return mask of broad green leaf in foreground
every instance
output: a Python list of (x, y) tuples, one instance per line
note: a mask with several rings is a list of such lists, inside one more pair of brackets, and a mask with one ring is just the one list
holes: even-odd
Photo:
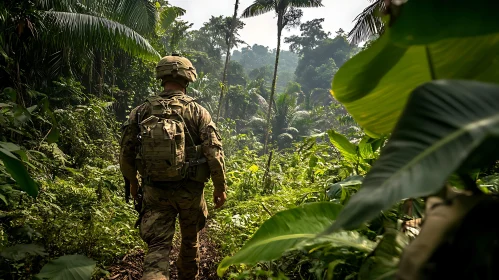
[(400, 15), (392, 19), (390, 26), (377, 42), (345, 63), (336, 74), (332, 86), (332, 92), (336, 99), (342, 103), (358, 123), (372, 136), (384, 135), (391, 132), (403, 109), (411, 92), (418, 86), (426, 82), (439, 79), (466, 79), (487, 82), (499, 83), (499, 27), (496, 14), (495, 1), (487, 0), (478, 0), (471, 5), (468, 0), (444, 1), (420, 0), (422, 1), (409, 1), (401, 7)]
[(269, 261), (280, 257), (285, 251), (293, 249), (303, 241), (309, 239), (314, 238), (328, 227), (336, 218), (342, 207), (341, 205), (327, 202), (320, 202), (307, 204), (280, 212), (276, 214), (268, 220), (263, 223), (262, 225), (252, 237), (234, 256), (224, 258), (217, 269), (218, 276), (222, 276), (229, 266), (236, 264), (254, 264), (261, 261)]
[(89, 258), (85, 256), (81, 255), (65, 255), (49, 262), (42, 269), (40, 273), (36, 275), (36, 279), (64, 280), (90, 280), (93, 272), (96, 266), (96, 262)]
[(447, 39), (430, 44), (426, 47), (422, 45), (412, 46), (407, 48), (399, 47), (390, 42), (390, 29), (370, 48), (354, 57), (343, 65), (334, 77), (333, 86), (333, 93), (336, 99), (344, 104), (349, 112), (368, 134), (375, 136), (387, 134), (391, 132), (403, 109), (411, 92), (418, 86), (433, 79), (466, 79), (498, 83), (499, 79), (499, 34), (467, 38)]
[(31, 196), (36, 198), (38, 194), (38, 186), (36, 182), (30, 176), (21, 160), (18, 159), (15, 155), (11, 153), (14, 144), (5, 142), (0, 142), (0, 159), (3, 163), (7, 171), (17, 183), (21, 189), (27, 193)]
[(490, 34), (499, 32), (499, 24), (497, 24), (497, 1), (491, 0), (474, 0), (472, 3), (468, 0), (439, 1), (431, 0), (419, 0), (417, 1), (408, 1), (402, 7), (400, 16), (396, 18), (395, 23), (392, 28), (392, 37), (393, 41), (399, 44), (413, 45), (418, 44), (428, 44), (442, 39), (469, 36), (477, 36)]
[[(361, 190), (352, 197), (335, 222), (325, 233), (329, 233), (342, 229), (353, 229), (376, 216), (380, 211), (388, 209), (397, 202), (406, 198), (427, 196), (440, 190), (451, 173), (464, 165), (470, 168), (478, 166), (485, 160), (496, 158), (499, 147), (496, 142), (499, 137), (499, 86), (492, 84), (468, 81), (443, 80), (425, 84), (414, 91), (390, 139), (376, 162), (364, 180)], [(484, 152), (476, 152), (478, 148), (487, 150)]]

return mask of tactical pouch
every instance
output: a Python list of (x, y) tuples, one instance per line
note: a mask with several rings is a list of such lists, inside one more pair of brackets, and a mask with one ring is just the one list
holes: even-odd
[(178, 181), (184, 179), (186, 174), (185, 155), (184, 151), (185, 147), (184, 124), (174, 119), (169, 119), (159, 118), (155, 116), (151, 116), (140, 123), (141, 133), (141, 159), (143, 172), (142, 176), (152, 181)]
[(186, 149), (187, 155), (187, 159), (189, 163), (188, 173), (189, 179), (198, 182), (204, 183), (208, 181), (210, 177), (210, 171), (209, 166), (206, 160), (203, 156), (201, 144), (193, 147), (189, 147)]

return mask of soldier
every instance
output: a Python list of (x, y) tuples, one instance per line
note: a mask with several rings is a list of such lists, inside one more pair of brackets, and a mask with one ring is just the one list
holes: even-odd
[(130, 191), (133, 198), (137, 199), (138, 184), (137, 171), (142, 179), (143, 202), (140, 226), (140, 236), (148, 244), (148, 252), (145, 258), (143, 279), (152, 280), (169, 279), (169, 255), (171, 251), (176, 219), (178, 214), (182, 239), (179, 257), (177, 263), (179, 279), (196, 279), (199, 268), (198, 232), (204, 228), (207, 215), (206, 203), (204, 197), (204, 185), (211, 176), (214, 186), (213, 196), (215, 209), (221, 207), (226, 199), (226, 189), (225, 166), (221, 138), (207, 110), (186, 94), (187, 85), (197, 79), (197, 72), (189, 60), (176, 54), (161, 58), (156, 68), (156, 78), (161, 80), (164, 91), (155, 96), (147, 98), (146, 102), (133, 109), (123, 130), (120, 153), (120, 167), (123, 174), (130, 182)]

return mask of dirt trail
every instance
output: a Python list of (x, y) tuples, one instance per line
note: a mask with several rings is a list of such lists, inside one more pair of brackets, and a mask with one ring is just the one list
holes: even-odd
[[(139, 280), (142, 274), (142, 266), (145, 252), (143, 250), (139, 250), (127, 255), (120, 261), (106, 269), (111, 273), (107, 279), (116, 280)], [(201, 256), (200, 271), (200, 280), (210, 280), (219, 279), (216, 274), (216, 270), (217, 264), (221, 261), (221, 257), (218, 253), (218, 248), (209, 237), (206, 232), (206, 228), (200, 232), (200, 252)], [(180, 247), (180, 238), (175, 238), (170, 260), (170, 280), (177, 280), (177, 269), (175, 265), (175, 260), (177, 259)]]

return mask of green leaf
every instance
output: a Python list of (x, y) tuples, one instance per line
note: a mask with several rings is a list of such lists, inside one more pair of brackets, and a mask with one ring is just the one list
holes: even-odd
[(36, 198), (38, 194), (38, 187), (37, 183), (33, 180), (29, 174), (21, 161), (13, 154), (8, 150), (0, 147), (0, 159), (3, 163), (7, 171), (17, 183), (21, 189), (27, 193), (31, 196)]
[[(343, 190), (344, 187), (361, 185), (364, 179), (364, 177), (359, 175), (355, 175), (348, 178), (340, 182), (334, 183), (336, 184), (331, 185), (327, 193), (329, 197), (335, 197), (338, 192)], [(341, 199), (343, 202), (343, 193)]]
[(13, 152), (21, 150), (21, 148), (17, 145), (13, 143), (9, 142), (1, 142), (0, 140), (0, 147), (8, 151)]
[(155, 4), (153, 2), (145, 0), (121, 0), (117, 1), (113, 1), (114, 7), (111, 16), (107, 18), (116, 19), (116, 21), (127, 26), (136, 31), (140, 34), (153, 34), (157, 19), (157, 12)]
[(4, 258), (16, 261), (19, 261), (25, 259), (26, 257), (30, 255), (35, 256), (46, 256), (48, 255), (45, 251), (44, 247), (39, 245), (33, 244), (19, 244), (3, 249), (2, 248), (0, 255)]
[(4, 196), (6, 195), (0, 194), (0, 200), (4, 202), (6, 204), (4, 205), (9, 205), (7, 198)]
[(414, 91), (400, 120), (390, 139), (376, 162), (364, 180), (362, 187), (350, 200), (334, 224), (326, 233), (341, 229), (353, 229), (378, 215), (380, 211), (388, 209), (394, 204), (402, 199), (426, 196), (433, 194), (440, 190), (449, 176), (458, 168), (472, 169), (498, 157), (499, 148), (496, 144), (499, 136), (499, 86), (485, 83), (467, 81), (443, 80), (425, 84)]
[(3, 90), (3, 91), (6, 95), (10, 97), (10, 101), (15, 102), (16, 102), (17, 98), (17, 91), (10, 87), (8, 87)]
[(496, 1), (490, 0), (474, 0), (471, 6), (468, 0), (453, 0), (452, 2), (428, 0), (419, 0), (417, 1), (409, 1), (402, 6), (400, 16), (396, 18), (391, 29), (393, 41), (398, 44), (411, 45), (418, 45), (431, 43), (443, 39), (451, 38), (480, 36), (499, 32), (499, 26), (497, 23)]
[(307, 204), (294, 208), (279, 212), (262, 224), (262, 225), (252, 237), (234, 256), (224, 258), (218, 267), (217, 272), (219, 276), (222, 276), (229, 266), (236, 264), (254, 264), (261, 261), (269, 261), (278, 258), (286, 251), (294, 248), (299, 245), (302, 241), (315, 238), (317, 234), (321, 232), (329, 226), (334, 220), (342, 207), (341, 205), (327, 202), (320, 202)]
[(170, 6), (172, 7), (166, 7), (161, 11), (159, 19), (160, 24), (162, 28), (166, 30), (170, 27), (177, 17), (182, 16), (185, 14), (186, 10), (183, 9), (178, 7)]
[(398, 46), (391, 42), (390, 33), (388, 29), (383, 36), (369, 48), (355, 56), (344, 64), (335, 75), (332, 87), (333, 96), (343, 104), (356, 121), (361, 125), (370, 136), (386, 135), (392, 131), (408, 99), (410, 93), (418, 86), (433, 79), (466, 79), (498, 83), (499, 79), (499, 34), (475, 37), (447, 39), (438, 41), (425, 46), (419, 45), (408, 47)]
[(312, 155), (309, 160), (309, 168), (315, 168), (313, 167), (317, 166), (317, 164), (319, 160), (319, 158), (317, 156), (313, 155)]
[(359, 280), (372, 280), (393, 279), (393, 275), (396, 273), (399, 260), (403, 250), (409, 243), (409, 238), (401, 232), (391, 229), (386, 232), (381, 240), (369, 257), (363, 262), (359, 272)]
[(346, 137), (341, 134), (338, 133), (333, 130), (329, 130), (327, 131), (329, 138), (330, 142), (334, 145), (336, 149), (340, 151), (341, 155), (346, 159), (355, 162), (357, 161), (357, 146), (349, 141)]
[(309, 251), (313, 251), (317, 249), (323, 247), (317, 245), (325, 244), (329, 247), (349, 247), (364, 252), (371, 252), (375, 246), (375, 242), (371, 241), (366, 237), (362, 235), (356, 231), (344, 231), (328, 235), (322, 236), (318, 236), (314, 238), (310, 239), (306, 239), (296, 246), (297, 249), (308, 249)]
[(51, 33), (52, 43), (58, 46), (72, 42), (72, 46), (77, 47), (83, 50), (93, 47), (99, 48), (101, 51), (112, 50), (117, 47), (129, 54), (133, 56), (139, 56), (142, 58), (153, 61), (157, 61), (160, 57), (159, 53), (153, 48), (147, 40), (135, 31), (124, 25), (106, 18), (83, 14), (54, 11), (47, 11), (43, 13), (47, 18), (47, 22), (50, 28)]
[(333, 261), (328, 264), (327, 275), (327, 279), (329, 280), (333, 280), (334, 275), (334, 271), (337, 266), (345, 263), (345, 260), (338, 259), (338, 260)]
[(37, 105), (34, 105), (32, 106), (25, 109), (31, 114), (34, 110), (36, 110), (38, 106)]
[(358, 146), (359, 154), (363, 159), (373, 159), (376, 157), (375, 156), (371, 142), (370, 142), (372, 138), (368, 137), (370, 136), (364, 136)]
[(58, 141), (60, 134), (60, 132), (58, 128), (54, 125), (50, 130), (46, 138), (46, 140), (49, 144), (56, 143)]
[(62, 280), (90, 280), (93, 272), (96, 266), (96, 262), (88, 257), (81, 255), (65, 255), (49, 262), (42, 269), (40, 273), (35, 276), (39, 279)]

